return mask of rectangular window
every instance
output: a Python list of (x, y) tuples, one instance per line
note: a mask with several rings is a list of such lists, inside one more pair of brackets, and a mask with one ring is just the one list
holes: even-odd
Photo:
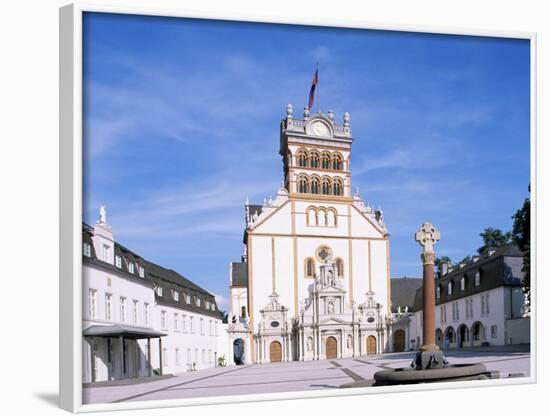
[(108, 320), (112, 320), (112, 295), (108, 293), (106, 293), (105, 296), (105, 319)]
[(174, 330), (175, 332), (179, 332), (179, 317), (177, 313), (174, 313)]
[(216, 321), (215, 324), (215, 336), (218, 336), (218, 321)]
[(190, 304), (191, 300), (190, 295), (187, 294), (186, 297), (186, 303), (189, 304)]
[(110, 246), (104, 244), (103, 247), (103, 260), (106, 262), (110, 261)]
[(120, 297), (120, 321), (122, 322), (126, 322), (126, 298), (124, 297)]
[(120, 269), (122, 266), (122, 261), (121, 256), (117, 255), (116, 255), (115, 259), (115, 263), (116, 267)]
[(167, 329), (166, 314), (167, 314), (166, 311), (161, 311), (161, 327), (164, 331), (165, 330)]
[(212, 336), (213, 334), (213, 324), (212, 320), (209, 320), (209, 335)]
[(129, 273), (133, 274), (134, 272), (134, 263), (132, 262), (131, 261), (128, 265), (128, 269)]
[(132, 320), (134, 325), (137, 325), (138, 323), (138, 300), (133, 300), (133, 318)]
[(150, 324), (150, 307), (148, 303), (144, 303), (144, 321), (146, 326), (149, 326)]
[(175, 365), (178, 366), (180, 365), (179, 352), (179, 348), (175, 348)]
[(83, 245), (83, 254), (88, 257), (91, 257), (91, 245), (88, 243), (84, 242)]
[(187, 364), (189, 365), (191, 362), (191, 349), (188, 348), (187, 351)]
[(485, 315), (485, 296), (483, 295), (482, 294), (480, 299), (481, 305), (481, 314), (482, 316)]
[(179, 292), (175, 290), (172, 289), (172, 296), (175, 301), (179, 301)]
[(96, 318), (97, 316), (97, 290), (93, 289), (89, 289), (89, 317), (92, 318)]
[(190, 333), (194, 333), (194, 328), (193, 321), (194, 319), (191, 315), (190, 320)]
[(497, 338), (497, 325), (492, 325), (491, 328), (491, 338)]
[(163, 295), (163, 288), (160, 286), (159, 285), (156, 289), (156, 292), (159, 297), (162, 297)]
[(145, 274), (144, 272), (144, 268), (145, 267), (141, 266), (139, 268), (139, 276), (143, 278)]
[(198, 350), (199, 349), (195, 348), (194, 353), (194, 362), (197, 363), (198, 361)]
[(182, 315), (182, 323), (181, 328), (182, 326), (182, 331), (185, 332), (187, 331), (187, 327), (186, 322), (187, 318), (186, 315)]
[(489, 304), (489, 294), (486, 295), (486, 301), (485, 299), (486, 307), (485, 305), (486, 310), (485, 312), (487, 316), (490, 312)]
[(206, 361), (205, 353), (205, 349), (202, 349), (202, 363), (205, 363)]
[(200, 334), (203, 335), (204, 335), (204, 319), (202, 318), (200, 318)]

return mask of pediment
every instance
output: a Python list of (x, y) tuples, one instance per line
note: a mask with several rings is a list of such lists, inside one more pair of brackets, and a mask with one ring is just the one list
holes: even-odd
[(332, 316), (320, 321), (319, 320), (319, 325), (340, 325), (344, 324), (346, 325), (350, 324), (350, 322), (343, 318), (335, 317), (336, 316)]

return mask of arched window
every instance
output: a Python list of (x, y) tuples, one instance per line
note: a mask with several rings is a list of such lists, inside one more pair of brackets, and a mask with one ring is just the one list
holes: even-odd
[(306, 212), (307, 216), (307, 221), (309, 226), (316, 226), (317, 224), (317, 213), (315, 208), (313, 207), (309, 207)]
[(298, 178), (298, 192), (301, 193), (308, 193), (309, 191), (309, 185), (307, 177), (308, 176), (302, 175)]
[(324, 169), (330, 169), (331, 167), (331, 157), (330, 153), (326, 152), (323, 152), (321, 155), (321, 167)]
[(308, 161), (308, 155), (306, 150), (302, 149), (301, 149), (297, 152), (296, 159), (297, 157), (297, 162), (299, 167), (307, 167)]
[(326, 211), (324, 208), (320, 208), (318, 211), (318, 225), (321, 226), (326, 226), (327, 224), (327, 220)]
[(342, 259), (338, 258), (336, 260), (336, 265), (337, 273), (338, 277), (343, 278), (344, 274), (344, 267)]
[(310, 152), (310, 166), (313, 168), (318, 168), (319, 166), (319, 154), (318, 152), (313, 150), (313, 151)]
[(311, 178), (310, 191), (311, 193), (315, 194), (319, 194), (320, 192), (320, 180), (318, 177), (314, 176)]
[(343, 195), (343, 183), (341, 179), (339, 178), (334, 178), (333, 187), (333, 191), (334, 195)]
[(331, 226), (332, 227), (336, 226), (336, 214), (335, 210), (331, 208), (327, 212), (327, 226)]
[(322, 178), (322, 194), (325, 195), (330, 195), (331, 193), (332, 186), (331, 185), (331, 181), (329, 177), (326, 177)]
[(315, 263), (313, 259), (311, 258), (307, 258), (305, 263), (305, 273), (306, 277), (311, 278), (313, 278), (315, 275)]
[(342, 170), (343, 164), (343, 159), (341, 155), (337, 153), (334, 153), (332, 159), (332, 169), (337, 170)]

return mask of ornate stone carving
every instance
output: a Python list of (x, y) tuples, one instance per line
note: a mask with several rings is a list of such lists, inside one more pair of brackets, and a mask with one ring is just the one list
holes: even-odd
[(431, 264), (435, 264), (435, 253), (433, 252), (426, 252), (421, 254), (421, 258), (422, 262), (424, 265)]
[(308, 134), (312, 134), (316, 136), (325, 137), (330, 137), (330, 131), (328, 127), (324, 122), (320, 121), (315, 121), (309, 125), (307, 129)]
[(349, 126), (350, 118), (350, 114), (347, 112), (345, 112), (343, 116), (344, 124), (345, 127)]
[(415, 240), (421, 245), (423, 249), (423, 253), (434, 253), (433, 247), (436, 242), (440, 240), (440, 234), (431, 223), (424, 223), (419, 230), (415, 233)]

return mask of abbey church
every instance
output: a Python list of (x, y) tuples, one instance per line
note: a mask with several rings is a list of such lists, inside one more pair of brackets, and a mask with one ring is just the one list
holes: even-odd
[(241, 261), (230, 264), (230, 309), (228, 331), (235, 364), (340, 358), (382, 353), (390, 349), (391, 328), (386, 325), (386, 317), (390, 316), (390, 258), (389, 235), (384, 223), (383, 212), (366, 205), (357, 192), (352, 192), (350, 163), (353, 140), (349, 113), (344, 113), (341, 125), (336, 121), (333, 112), (310, 114), (308, 107), (304, 110), (303, 119), (294, 118), (290, 103), (280, 125), (280, 154), (282, 158), (284, 178), (275, 198), (258, 205), (245, 202), (244, 252)]

